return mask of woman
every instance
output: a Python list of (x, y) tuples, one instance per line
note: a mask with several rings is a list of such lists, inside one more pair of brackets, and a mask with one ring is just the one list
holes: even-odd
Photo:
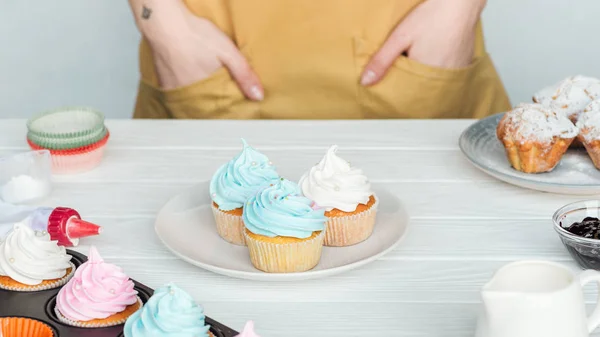
[(144, 36), (140, 49), (141, 80), (134, 114), (134, 118), (318, 119), (405, 118), (478, 118), (509, 109), (510, 104), (500, 79), (484, 47), (480, 17), (486, 0), (243, 0), (235, 1), (213, 0), (129, 0), (138, 27)]

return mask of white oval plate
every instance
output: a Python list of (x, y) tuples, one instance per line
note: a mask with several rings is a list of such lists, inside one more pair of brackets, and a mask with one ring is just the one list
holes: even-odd
[(547, 192), (564, 194), (587, 195), (600, 193), (600, 171), (595, 168), (585, 149), (569, 149), (563, 156), (559, 164), (550, 172), (535, 174), (528, 174), (515, 170), (508, 161), (503, 144), (496, 137), (496, 126), (504, 114), (500, 113), (481, 120), (468, 127), (460, 137), (459, 144), (462, 151), (473, 165), (490, 175), (505, 182), (522, 187)]
[(310, 271), (298, 273), (266, 273), (255, 269), (251, 263), (247, 247), (233, 245), (220, 238), (216, 231), (208, 190), (208, 183), (202, 183), (172, 198), (159, 212), (155, 225), (155, 231), (165, 246), (178, 257), (194, 265), (219, 274), (237, 278), (267, 281), (288, 281), (312, 279), (334, 275), (359, 267), (373, 261), (394, 249), (400, 242), (406, 233), (409, 221), (408, 214), (398, 198), (378, 185), (373, 187), (380, 200), (375, 228), (371, 237), (365, 241), (354, 246), (337, 248), (324, 247), (320, 263)]

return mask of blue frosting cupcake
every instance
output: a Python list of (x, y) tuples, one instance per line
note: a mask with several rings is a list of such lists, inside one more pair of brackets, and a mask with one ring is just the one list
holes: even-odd
[(215, 336), (209, 331), (210, 327), (205, 324), (205, 316), (202, 307), (197, 304), (191, 296), (173, 284), (169, 284), (156, 290), (154, 294), (144, 306), (127, 319), (124, 328), (124, 337), (166, 337), (170, 336), (185, 337), (210, 337)]
[(251, 147), (242, 138), (243, 148), (241, 153), (219, 168), (212, 178), (210, 185), (210, 194), (213, 202), (212, 206), (219, 235), (227, 241), (234, 244), (245, 245), (245, 241), (243, 233), (244, 229), (241, 216), (243, 206), (247, 199), (263, 188), (278, 181), (279, 176), (275, 168), (266, 156)]
[(314, 232), (324, 231), (326, 219), (324, 215), (326, 209), (314, 209), (314, 204), (311, 200), (303, 196), (299, 187), (296, 183), (281, 178), (276, 183), (265, 188), (249, 199), (243, 211), (243, 220), (247, 230), (254, 234), (273, 238), (278, 236), (305, 239), (311, 237)]
[(244, 233), (252, 263), (257, 269), (272, 273), (300, 272), (312, 269), (317, 265), (320, 259), (325, 233), (326, 216), (324, 208), (316, 208), (311, 200), (301, 195), (298, 185), (288, 180), (281, 178), (278, 182), (263, 189), (249, 199), (244, 207), (242, 216), (246, 229)]
[(250, 146), (242, 138), (243, 148), (242, 152), (227, 163), (221, 166), (213, 176), (210, 185), (210, 191), (213, 202), (218, 205), (219, 209), (225, 211), (231, 211), (238, 208), (242, 208), (247, 199), (263, 187), (272, 183), (278, 179), (279, 175), (273, 165), (266, 156)]

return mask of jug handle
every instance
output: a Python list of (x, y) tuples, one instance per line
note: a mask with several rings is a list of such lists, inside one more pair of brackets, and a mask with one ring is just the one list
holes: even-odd
[(597, 283), (599, 295), (598, 296), (598, 301), (596, 307), (592, 313), (588, 318), (588, 329), (591, 334), (600, 324), (600, 272), (593, 270), (584, 270), (579, 276), (580, 282), (582, 287), (591, 282), (595, 282)]

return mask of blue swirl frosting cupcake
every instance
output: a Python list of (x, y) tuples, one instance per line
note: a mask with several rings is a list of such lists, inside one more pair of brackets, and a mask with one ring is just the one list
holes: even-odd
[(213, 176), (210, 185), (210, 193), (212, 201), (212, 207), (219, 235), (228, 242), (239, 245), (245, 245), (244, 228), (241, 215), (243, 206), (247, 199), (266, 186), (274, 183), (279, 179), (279, 175), (273, 165), (266, 156), (250, 146), (242, 138), (243, 150), (229, 162), (221, 166)]
[(249, 199), (243, 209), (243, 219), (246, 229), (244, 233), (246, 242), (249, 249), (252, 264), (258, 269), (266, 272), (277, 273), (302, 272), (314, 268), (320, 260), (325, 234), (325, 209), (316, 207), (312, 201), (302, 195), (298, 185), (288, 180), (281, 178), (274, 184), (266, 187)]
[(169, 284), (156, 290), (153, 295), (144, 306), (127, 319), (124, 328), (124, 337), (166, 337), (170, 336), (185, 337), (215, 337), (209, 330), (211, 328), (205, 324), (205, 316), (202, 307), (197, 304), (191, 296), (173, 284)]

